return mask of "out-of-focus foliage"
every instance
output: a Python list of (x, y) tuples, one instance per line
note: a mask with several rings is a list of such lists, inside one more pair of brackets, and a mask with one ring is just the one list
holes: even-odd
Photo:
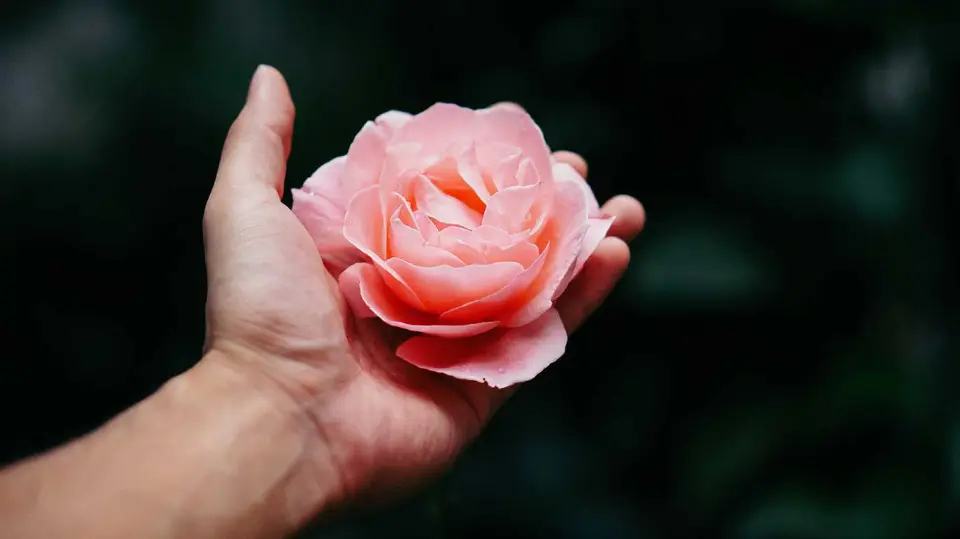
[(199, 220), (216, 168), (220, 145), (257, 63), (273, 63), (287, 75), (299, 112), (288, 182), (296, 185), (324, 161), (343, 152), (362, 122), (389, 108), (418, 111), (438, 100), (480, 107), (502, 99), (520, 102), (539, 120), (552, 147), (578, 150), (590, 160), (592, 184), (601, 198), (625, 191), (645, 201), (650, 225), (635, 245), (633, 267), (607, 305), (571, 342), (568, 356), (517, 395), (447, 478), (406, 503), (305, 531), (303, 537), (459, 537), (823, 539), (909, 539), (960, 535), (960, 372), (956, 360), (957, 213), (960, 76), (960, 4), (901, 1), (639, 2), (568, 0), (526, 7), (515, 2), (329, 2), (246, 0), (135, 2), (75, 1), (20, 3), (0, 10), (0, 189), (3, 329), (0, 368), (0, 451), (6, 461), (42, 450), (91, 429), (198, 359), (203, 335), (204, 274)]

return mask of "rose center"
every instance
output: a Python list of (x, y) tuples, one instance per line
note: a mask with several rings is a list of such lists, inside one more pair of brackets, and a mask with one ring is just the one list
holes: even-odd
[(445, 194), (462, 202), (468, 207), (482, 215), (487, 206), (456, 170), (456, 164), (448, 161), (443, 161), (426, 169), (424, 172), (434, 185)]

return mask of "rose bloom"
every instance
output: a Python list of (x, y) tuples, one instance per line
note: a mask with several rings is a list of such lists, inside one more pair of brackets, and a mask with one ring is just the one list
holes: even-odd
[(598, 203), (584, 179), (572, 166), (554, 160), (539, 127), (524, 110), (509, 104), (474, 110), (440, 102), (416, 116), (392, 110), (365, 124), (346, 154), (323, 165), (293, 195), (293, 210), (312, 237), (328, 268), (338, 279), (342, 293), (356, 317), (375, 317), (390, 325), (415, 333), (395, 350), (399, 357), (417, 367), (502, 388), (531, 379), (562, 355), (568, 338), (554, 303), (603, 238), (613, 221), (600, 215)]

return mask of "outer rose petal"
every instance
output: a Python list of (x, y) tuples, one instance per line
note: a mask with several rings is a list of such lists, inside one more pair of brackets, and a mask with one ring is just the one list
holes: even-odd
[(363, 260), (363, 254), (344, 238), (343, 232), (344, 216), (344, 211), (336, 206), (322, 195), (315, 195), (295, 188), (292, 192), (293, 200), (292, 211), (310, 235), (329, 270), (336, 275), (352, 264)]
[(582, 241), (581, 247), (577, 259), (561, 282), (553, 296), (554, 302), (564, 292), (571, 281), (578, 275), (586, 261), (595, 250), (606, 235), (607, 232), (614, 221), (614, 217), (599, 219), (590, 219), (587, 231)]
[(362, 297), (360, 285), (361, 275), (365, 267), (371, 265), (367, 263), (359, 263), (351, 266), (342, 272), (337, 279), (340, 291), (354, 316), (358, 318), (376, 318), (377, 314), (370, 308)]
[(411, 114), (401, 111), (391, 110), (382, 114), (375, 119), (376, 124), (386, 127), (389, 131), (389, 136), (391, 137), (404, 125), (412, 118)]
[(542, 271), (530, 288), (531, 295), (524, 306), (505, 320), (504, 325), (510, 327), (522, 326), (537, 318), (552, 306), (555, 293), (567, 276), (568, 272), (577, 261), (585, 235), (588, 230), (587, 205), (582, 189), (575, 185), (567, 182), (556, 183), (556, 196), (553, 206), (553, 212), (540, 240), (549, 242), (551, 252)]
[(482, 382), (496, 388), (502, 388), (530, 380), (563, 355), (567, 340), (567, 335), (557, 310), (551, 309), (536, 320), (522, 327), (507, 329), (497, 329), (472, 338), (450, 339), (428, 336), (417, 336), (403, 343), (397, 350), (397, 355), (415, 366), (461, 379)]
[(322, 195), (345, 211), (348, 202), (357, 192), (376, 183), (388, 153), (388, 144), (395, 131), (404, 125), (410, 118), (409, 114), (396, 111), (390, 111), (379, 116), (375, 122), (367, 122), (353, 140), (347, 154), (332, 160), (318, 169), (313, 175), (304, 182), (303, 190), (309, 192)]
[(409, 114), (394, 111), (390, 111), (377, 118), (376, 122), (367, 122), (354, 139), (346, 156), (337, 157), (322, 166), (304, 182), (302, 190), (293, 190), (294, 203), (292, 209), (311, 235), (322, 257), (335, 275), (351, 264), (363, 259), (362, 254), (349, 247), (350, 243), (343, 239), (342, 229), (348, 204), (359, 191), (375, 183), (384, 160), (389, 140), (393, 132), (404, 124), (410, 118)]
[(421, 145), (411, 142), (400, 144), (391, 142), (387, 147), (386, 154), (379, 176), (379, 184), (386, 191), (397, 192), (405, 197), (409, 196), (407, 183), (414, 177), (420, 174), (425, 166), (430, 163), (421, 156)]
[(393, 143), (401, 144), (411, 142), (420, 144), (422, 152), (427, 156), (438, 157), (451, 146), (469, 144), (473, 139), (475, 111), (447, 103), (437, 103), (415, 116), (394, 134)]
[(484, 322), (469, 324), (450, 324), (441, 322), (435, 317), (427, 315), (412, 308), (396, 298), (392, 291), (387, 287), (377, 269), (372, 264), (362, 263), (351, 266), (340, 276), (339, 283), (341, 291), (354, 314), (359, 317), (371, 317), (375, 316), (391, 326), (430, 335), (449, 338), (471, 337), (496, 328), (498, 322)]
[(350, 185), (344, 185), (345, 179), (344, 172), (347, 160), (347, 156), (340, 156), (329, 161), (318, 168), (304, 183), (302, 189), (307, 192), (321, 194), (343, 210), (353, 193)]
[(344, 235), (356, 248), (372, 258), (385, 259), (387, 249), (386, 214), (393, 214), (384, 210), (378, 186), (371, 186), (357, 193), (350, 202), (344, 221)]
[(349, 190), (351, 194), (376, 183), (383, 165), (390, 136), (390, 129), (368, 121), (355, 138), (348, 151), (346, 163), (344, 172), (345, 176), (343, 188)]
[(594, 194), (585, 180), (573, 167), (566, 163), (554, 162), (552, 169), (553, 177), (556, 182), (568, 182), (577, 184), (584, 190), (584, 194), (588, 205), (588, 215), (593, 218), (600, 217), (601, 213), (599, 204)]

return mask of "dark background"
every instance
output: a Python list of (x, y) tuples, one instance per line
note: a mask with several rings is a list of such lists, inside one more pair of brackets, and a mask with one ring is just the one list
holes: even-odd
[(47, 1), (0, 7), (0, 307), (0, 459), (7, 461), (41, 451), (92, 429), (199, 359), (203, 334), (204, 275), (200, 220), (227, 128), (240, 107), (255, 65), (270, 62), (287, 75), (299, 113), (287, 187), (299, 184), (321, 163), (343, 152), (363, 122), (390, 108), (418, 112), (438, 100), (479, 108), (500, 100), (519, 101), (540, 123), (552, 148), (578, 150), (588, 159), (599, 199), (624, 191), (645, 202), (649, 226), (633, 247), (634, 261), (608, 305), (572, 340), (569, 355), (520, 392), (448, 477), (406, 503), (305, 532), (304, 537), (466, 537), (821, 539), (902, 539), (960, 535), (960, 371), (956, 361), (957, 225), (960, 70), (960, 2), (782, 0), (763, 2), (565, 0), (548, 3), (366, 0), (362, 2), (239, 0), (161, 2)]

